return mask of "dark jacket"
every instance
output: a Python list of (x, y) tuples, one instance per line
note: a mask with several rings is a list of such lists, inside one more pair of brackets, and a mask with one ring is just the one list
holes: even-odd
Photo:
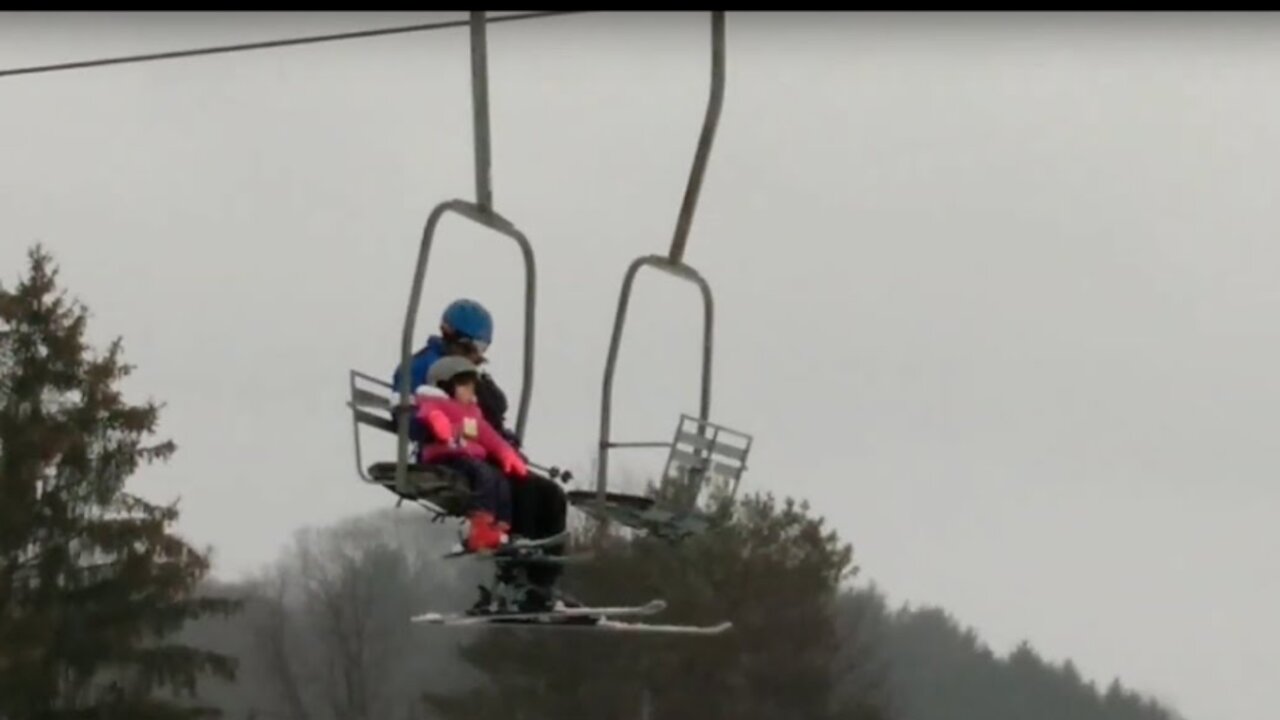
[(490, 374), (482, 371), (476, 386), (477, 401), (487, 422), (499, 431), (505, 439), (517, 448), (521, 448), (521, 440), (514, 432), (506, 426), (505, 419), (508, 408), (508, 401), (504, 393)]

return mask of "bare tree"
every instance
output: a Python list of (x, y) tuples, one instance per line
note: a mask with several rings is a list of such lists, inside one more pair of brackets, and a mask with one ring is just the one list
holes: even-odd
[(282, 575), (265, 577), (258, 584), (262, 612), (251, 624), (252, 651), (263, 672), (262, 678), (266, 686), (272, 688), (276, 701), (284, 707), (281, 711), (269, 713), (269, 717), (282, 717), (288, 720), (310, 720), (295, 668), (291, 659), (289, 638), (292, 621), (286, 602), (287, 583)]
[(291, 548), (257, 585), (266, 607), (255, 630), (254, 654), (276, 710), (271, 716), (287, 720), (378, 720), (420, 713), (418, 700), (423, 690), (459, 669), (448, 667), (457, 640), (410, 625), (409, 617), (430, 603), (449, 607), (465, 601), (466, 579), (481, 568), (466, 568), (442, 561), (440, 556), (450, 540), (448, 526), (432, 525), (425, 515), (404, 511), (377, 513), (321, 529), (309, 529), (298, 533)]

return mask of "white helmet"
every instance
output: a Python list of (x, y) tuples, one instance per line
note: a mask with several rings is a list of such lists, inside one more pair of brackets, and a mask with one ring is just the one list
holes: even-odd
[(437, 387), (440, 383), (454, 380), (457, 376), (465, 374), (479, 375), (479, 367), (464, 356), (451, 355), (440, 358), (430, 366), (427, 375), (427, 384)]

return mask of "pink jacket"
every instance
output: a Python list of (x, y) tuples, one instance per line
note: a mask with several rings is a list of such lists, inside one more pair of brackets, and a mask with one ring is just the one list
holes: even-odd
[(467, 455), (481, 460), (489, 458), (496, 459), (506, 473), (522, 477), (528, 472), (518, 453), (484, 418), (478, 406), (460, 403), (450, 398), (419, 395), (417, 399), (417, 416), (430, 430), (437, 440), (423, 445), (422, 462), (428, 463), (450, 455)]

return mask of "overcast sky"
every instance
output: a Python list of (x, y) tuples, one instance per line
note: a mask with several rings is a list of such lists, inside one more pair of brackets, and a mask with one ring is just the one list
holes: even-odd
[[(687, 257), (714, 285), (718, 309), (713, 417), (757, 436), (747, 487), (809, 498), (853, 543), (862, 574), (899, 602), (942, 604), (1003, 653), (1022, 638), (1103, 683), (1116, 675), (1197, 719), (1270, 720), (1278, 701), (1277, 471), (1280, 467), (1280, 291), (1276, 168), (1280, 166), (1280, 18), (1266, 15), (732, 15), (728, 19), (729, 80), (724, 114)], [(134, 397), (166, 400), (163, 431), (180, 445), (172, 464), (143, 473), (136, 486), (154, 499), (182, 498), (184, 532), (214, 547), (218, 573), (236, 577), (271, 559), (296, 529), (389, 504), (391, 496), (356, 480), (344, 390), (349, 367), (387, 376), (394, 365), (421, 224), (436, 201), (474, 195), (465, 29), (299, 48), (0, 80), (0, 268), (11, 283), (31, 242), (43, 241), (62, 263), (64, 283), (92, 307), (95, 339), (124, 335)], [(495, 204), (534, 240), (539, 266), (537, 376), (527, 446), (538, 459), (587, 471), (598, 420), (601, 372), (621, 274), (633, 256), (667, 248), (706, 100), (708, 16), (599, 14), (498, 25), (490, 29)], [(0, 67), (393, 24), (442, 14), (6, 15), (0, 23)], [(620, 439), (663, 439), (681, 411), (696, 411), (699, 313), (695, 291), (656, 273), (640, 278), (618, 376), (615, 424)], [(424, 337), (444, 302), (459, 294), (480, 297), (498, 316), (493, 366), (513, 400), (519, 395), (520, 255), (492, 235), (454, 218), (443, 223), (422, 312)], [(658, 467), (660, 455), (615, 458), (634, 478)]]

